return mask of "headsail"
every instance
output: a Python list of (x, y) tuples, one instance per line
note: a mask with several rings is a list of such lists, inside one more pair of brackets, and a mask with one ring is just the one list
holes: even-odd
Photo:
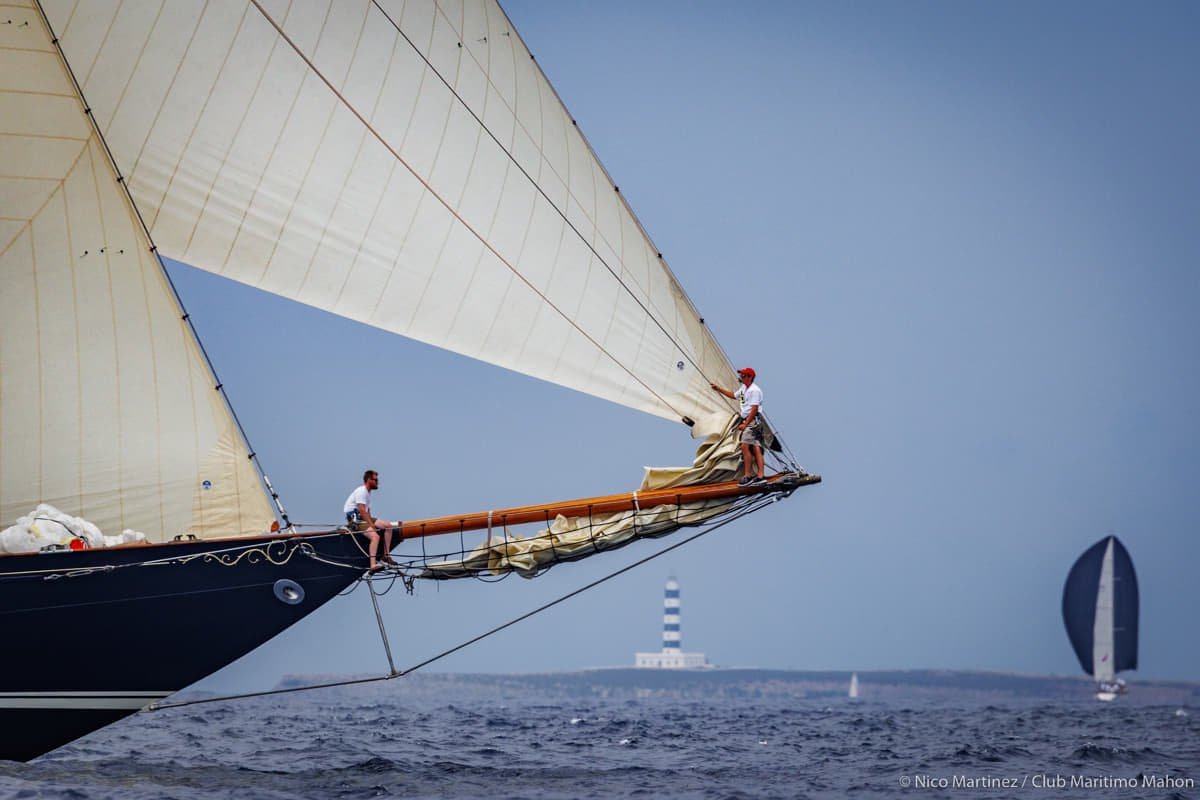
[(1083, 670), (1099, 682), (1110, 683), (1119, 671), (1137, 669), (1139, 599), (1136, 575), (1129, 553), (1115, 536), (1109, 536), (1096, 543), (1081, 555), (1071, 568), (1064, 587), (1062, 609), (1067, 634)]
[(89, 520), (111, 535), (131, 527), (156, 540), (182, 533), (229, 536), (267, 531), (275, 518), (235, 426), (148, 243), (40, 19), (32, 9), (0, 30), (0, 271), (0, 528), (45, 502)]
[(663, 417), (700, 419), (729, 408), (707, 383), (731, 374), (732, 368), (495, 0), (455, 3), (348, 0), (253, 0), (245, 2), (98, 4), (48, 0), (43, 4), (155, 243), (166, 256), (366, 323)]

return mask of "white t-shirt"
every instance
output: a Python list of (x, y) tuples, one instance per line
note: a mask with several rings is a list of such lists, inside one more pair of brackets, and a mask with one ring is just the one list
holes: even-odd
[(740, 407), (740, 415), (742, 419), (746, 419), (750, 412), (752, 406), (759, 405), (759, 413), (762, 413), (762, 407), (763, 397), (761, 389), (753, 381), (748, 387), (741, 384), (735, 392), (735, 397), (739, 403)]
[(367, 489), (365, 485), (360, 485), (351, 493), (344, 505), (344, 513), (349, 513), (357, 509), (358, 504), (363, 504), (370, 516), (370, 506), (371, 492)]

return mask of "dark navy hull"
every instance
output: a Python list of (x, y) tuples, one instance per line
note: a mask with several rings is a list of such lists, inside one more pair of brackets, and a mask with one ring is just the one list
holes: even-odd
[(244, 655), (323, 605), (358, 579), (367, 563), (360, 540), (352, 534), (334, 532), (307, 536), (274, 536), (217, 543), (193, 541), (150, 546), (0, 557), (0, 634), (7, 646), (0, 667), (0, 759), (26, 761), (129, 714), (212, 673)]

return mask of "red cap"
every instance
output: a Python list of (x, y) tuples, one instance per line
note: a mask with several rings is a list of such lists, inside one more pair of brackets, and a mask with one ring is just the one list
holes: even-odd
[(749, 367), (738, 370), (738, 375), (749, 375), (752, 379), (752, 380), (756, 378), (756, 374), (754, 369)]

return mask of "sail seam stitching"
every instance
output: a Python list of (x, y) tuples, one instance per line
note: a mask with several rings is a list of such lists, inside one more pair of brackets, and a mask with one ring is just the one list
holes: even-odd
[[(434, 75), (440, 79), (447, 89), (465, 111), (478, 123), (480, 130), (484, 131), (487, 135), (499, 148), (508, 158), (509, 162), (519, 170), (521, 174), (525, 176), (529, 183), (559, 216), (567, 227), (574, 233), (577, 238), (618, 283), (632, 300), (640, 307), (666, 337), (689, 362), (703, 375), (699, 365), (695, 361), (679, 343), (671, 332), (667, 328), (656, 316), (629, 286), (617, 271), (613, 269), (600, 253), (598, 252), (592, 244), (571, 221), (567, 215), (546, 193), (541, 186), (518, 161), (514, 158), (512, 154), (478, 116), (475, 112), (461, 97), (455, 90), (453, 86), (445, 79), (437, 69), (421, 51), (412, 42), (399, 26), (386, 11), (382, 8), (377, 0), (372, 0), (373, 5), (375, 5), (389, 22), (393, 25), (399, 35), (403, 37), (417, 54), (426, 64)], [(619, 195), (619, 190), (613, 182), (610, 176), (584, 136), (575, 123), (573, 117), (571, 121), (574, 128), (580, 135), (596, 163), (604, 174), (613, 190)], [(619, 197), (622, 203), (635, 223), (645, 238), (647, 243), (651, 245), (651, 250), (658, 255), (661, 261), (661, 254), (657, 251), (645, 230), (626, 202), (623, 197)], [(563, 312), (559, 309), (526, 280), (523, 275), (510, 264), (496, 253), (497, 257), (511, 270), (526, 283), (550, 305), (559, 313)], [(652, 389), (639, 379), (634, 374), (627, 369), (625, 371), (629, 374), (656, 397), (657, 397), (668, 407), (682, 416), (681, 412), (673, 407), (668, 402)], [(616, 363), (624, 368), (617, 359), (610, 354), (591, 337), (584, 333), (590, 341), (592, 341)], [(682, 290), (671, 272), (668, 268), (666, 271), (671, 281), (672, 286), (682, 294)], [(468, 229), (484, 242), (482, 237), (467, 225)], [(557, 98), (557, 94), (547, 79), (546, 83)], [(639, 286), (638, 288), (648, 294), (649, 289)], [(568, 192), (571, 192), (569, 185), (569, 180), (564, 180), (568, 187)], [(595, 197), (593, 202), (597, 202), (599, 198)], [(533, 59), (531, 52), (529, 57)], [(443, 13), (440, 8), (438, 12)], [(610, 241), (609, 246), (613, 246)], [(458, 34), (462, 35), (461, 30)], [(563, 106), (565, 111), (565, 103)]]
[[(297, 55), (329, 89), (350, 113), (354, 115), (379, 142), (401, 163), (406, 167), (413, 176), (429, 193), (433, 197), (446, 208), (449, 213), (456, 219), (490, 252), (516, 276), (562, 318), (622, 370), (661, 402), (665, 407), (669, 408), (678, 415), (683, 416), (681, 412), (622, 363), (605, 347), (566, 315), (561, 309), (536, 287), (502, 255), (443, 198), (434, 190), (432, 186), (409, 165), (385, 138), (333, 84), (316, 66), (262, 6), (259, 0), (251, 0), (252, 3), (269, 23), (273, 26), (283, 40), (289, 44)], [(631, 297), (641, 306), (667, 336), (678, 349), (679, 346), (658, 320), (654, 317), (638, 298), (630, 293)], [(613, 272), (614, 277), (628, 293), (629, 289), (619, 277)], [(611, 268), (597, 255), (598, 260), (612, 273)], [(409, 39), (397, 25), (396, 30), (407, 40)], [(395, 26), (390, 17), (380, 8), (381, 13)], [(439, 73), (430, 65), (431, 69), (435, 75)], [(551, 206), (558, 210), (551, 202)], [(681, 347), (679, 352), (684, 352)], [(468, 113), (472, 113), (468, 107)]]
[[(468, 105), (464, 102), (451, 85), (442, 78), (443, 82), (466, 111), (478, 122), (480, 126), (508, 157), (510, 161), (522, 172), (536, 190), (549, 204), (578, 238), (625, 290), (634, 301), (638, 303), (648, 316), (699, 372), (700, 367), (677, 341), (672, 334), (637, 296), (620, 276), (595, 249), (588, 240), (571, 222), (565, 213), (546, 194), (539, 185), (519, 163)], [(618, 196), (620, 202), (629, 215), (630, 219), (634, 222), (645, 241), (650, 247), (650, 251), (654, 253), (662, 263), (662, 255), (654, 244), (644, 226), (633, 211), (625, 197), (620, 192), (617, 186), (590, 144), (568, 111), (567, 113), (573, 129), (577, 132), (584, 145), (607, 180), (609, 185)], [(695, 312), (695, 308), (670, 269), (663, 261), (662, 265), (673, 290), (686, 300), (691, 309)], [(555, 99), (559, 101), (565, 111), (566, 107), (551, 83), (539, 66), (538, 70)], [(414, 45), (414, 50), (425, 60), (435, 74), (441, 79), (441, 75)], [(404, 35), (399, 27), (384, 10), (380, 9), (401, 35)], [(569, 188), (569, 177), (563, 181), (568, 187), (568, 192), (575, 196), (574, 192)], [(638, 288), (649, 294), (649, 289), (638, 284)], [(607, 238), (600, 234), (610, 246), (614, 246)], [(536, 63), (534, 56), (526, 49), (531, 59)], [(501, 7), (501, 12), (507, 21), (507, 15)], [(371, 0), (378, 8), (379, 6), (378, 0)], [(592, 199), (595, 204), (598, 200), (598, 196)], [(623, 228), (620, 232), (623, 238)], [(508, 22), (511, 28), (511, 21)], [(700, 317), (697, 311), (696, 316)]]
[[(93, 132), (87, 141), (96, 140), (102, 149), (116, 181), (120, 186), (129, 210), (141, 230), (159, 268), (159, 273), (169, 288), (181, 320), (187, 327), (213, 382), (214, 389), (220, 393), (226, 409), (238, 431), (248, 457), (254, 464), (261, 483), (265, 475), (255, 450), (251, 445), (247, 434), (228, 396), (196, 328), (168, 271), (141, 210), (133, 197), (126, 177), (121, 170), (103, 132), (84, 95), (82, 86), (70, 64), (40, 0), (36, 0), (36, 7), (64, 68)], [(286, 514), (281, 514), (284, 524), (291, 525)], [(280, 503), (276, 499), (276, 508), (281, 509)]]

